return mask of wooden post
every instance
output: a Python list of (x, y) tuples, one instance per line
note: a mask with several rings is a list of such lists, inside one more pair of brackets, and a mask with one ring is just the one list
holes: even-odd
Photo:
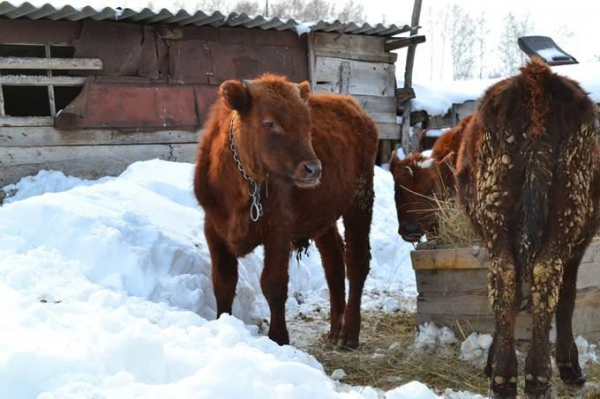
[[(418, 138), (415, 134), (412, 138), (410, 135), (410, 114), (412, 110), (410, 101), (405, 103), (402, 124), (402, 146), (405, 153), (409, 154), (414, 150), (418, 148)], [(414, 61), (417, 44), (411, 44), (408, 48), (404, 81), (404, 88), (407, 89), (412, 87), (412, 74), (414, 65)], [(410, 37), (417, 35), (418, 31), (422, 0), (415, 0), (412, 15)]]
[[(50, 110), (50, 114), (53, 118), (56, 117), (56, 111), (55, 98), (54, 87), (51, 83), (47, 87), (48, 93)], [(51, 59), (51, 47), (48, 43), (45, 46), (45, 55), (47, 59)], [(48, 78), (52, 78), (52, 70), (48, 69), (46, 72)]]
[(0, 82), (0, 118), (7, 116), (5, 114), (4, 99), (2, 85)]

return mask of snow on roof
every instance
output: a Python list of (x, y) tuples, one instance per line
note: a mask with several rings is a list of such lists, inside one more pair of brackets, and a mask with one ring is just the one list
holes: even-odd
[[(486, 89), (501, 79), (487, 79), (483, 80), (458, 81), (436, 84), (414, 84), (413, 87), (417, 97), (412, 101), (413, 109), (417, 111), (421, 110), (425, 111), (430, 115), (443, 115), (447, 113), (453, 104), (458, 104), (479, 99), (484, 93)], [(585, 91), (589, 93), (591, 99), (596, 103), (600, 103), (600, 62), (589, 63), (555, 66), (550, 68), (555, 72), (559, 74), (570, 78), (578, 82)], [(399, 85), (404, 84), (399, 81)]]
[(150, 24), (170, 24), (182, 26), (186, 25), (219, 27), (223, 26), (267, 29), (280, 31), (287, 30), (296, 30), (299, 35), (312, 31), (317, 31), (375, 36), (391, 36), (411, 30), (408, 25), (398, 26), (394, 24), (344, 23), (338, 20), (332, 21), (319, 21), (304, 23), (291, 19), (270, 18), (259, 15), (254, 16), (236, 13), (224, 14), (218, 11), (208, 12), (198, 9), (198, 3), (194, 0), (169, 0), (160, 2), (161, 8), (152, 7), (150, 0), (103, 0), (97, 1), (92, 5), (93, 0), (53, 0), (51, 4), (43, 0), (33, 0), (29, 2), (9, 1), (0, 2), (0, 17), (11, 19), (25, 18), (30, 19), (43, 19), (76, 21), (85, 19), (123, 21)]

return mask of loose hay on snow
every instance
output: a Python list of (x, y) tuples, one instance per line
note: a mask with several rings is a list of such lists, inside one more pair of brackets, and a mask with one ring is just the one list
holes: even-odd
[[(291, 329), (299, 328), (303, 331), (321, 331), (310, 337), (304, 337), (302, 344), (297, 346), (311, 354), (322, 364), (329, 375), (337, 369), (343, 369), (346, 375), (341, 382), (355, 386), (370, 386), (384, 390), (389, 390), (414, 380), (420, 381), (441, 394), (448, 388), (457, 391), (468, 391), (486, 396), (488, 392), (489, 382), (483, 375), (483, 367), (459, 359), (460, 345), (449, 347), (445, 354), (423, 352), (414, 349), (416, 333), (415, 317), (413, 313), (401, 312), (393, 314), (377, 311), (363, 311), (362, 317), (361, 344), (357, 350), (345, 350), (332, 345), (326, 337), (328, 315), (324, 312), (303, 317), (292, 324)], [(558, 376), (558, 371), (554, 370), (553, 384), (556, 388), (557, 397), (564, 398), (600, 399), (600, 389), (589, 383), (583, 391), (573, 390), (563, 384)], [(591, 382), (600, 382), (600, 364), (588, 363), (583, 369)], [(522, 369), (519, 381), (519, 394), (523, 395), (524, 381)], [(520, 358), (521, 369), (524, 364), (524, 358)], [(521, 350), (521, 355), (527, 352)], [(465, 336), (458, 339), (464, 340)]]

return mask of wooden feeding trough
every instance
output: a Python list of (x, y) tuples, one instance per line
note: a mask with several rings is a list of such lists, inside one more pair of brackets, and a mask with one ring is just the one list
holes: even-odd
[[(489, 255), (485, 249), (476, 246), (468, 248), (427, 249), (417, 249), (411, 253), (413, 268), (415, 272), (418, 292), (417, 305), (417, 323), (421, 325), (427, 322), (432, 322), (439, 326), (447, 326), (459, 334), (467, 335), (473, 332), (492, 333), (494, 329), (494, 316), (489, 306), (487, 291), (487, 272), (491, 263)], [(573, 319), (573, 331), (576, 336), (581, 335), (588, 339), (600, 339), (600, 239), (595, 239), (586, 251), (579, 269), (576, 304)], [(531, 312), (523, 309), (518, 315), (515, 334), (517, 340), (529, 340), (531, 336)], [(553, 322), (551, 337), (555, 337), (555, 326)]]

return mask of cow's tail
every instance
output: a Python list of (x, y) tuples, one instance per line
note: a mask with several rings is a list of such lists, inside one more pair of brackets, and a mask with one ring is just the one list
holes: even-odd
[(532, 265), (541, 246), (544, 229), (548, 213), (548, 195), (553, 176), (554, 164), (556, 160), (552, 153), (552, 148), (545, 138), (546, 134), (547, 115), (550, 110), (550, 97), (546, 88), (547, 77), (552, 73), (548, 66), (540, 60), (534, 59), (521, 69), (522, 80), (525, 91), (529, 125), (525, 132), (524, 161), (524, 177), (522, 197), (524, 215), (522, 250), (526, 264)]

